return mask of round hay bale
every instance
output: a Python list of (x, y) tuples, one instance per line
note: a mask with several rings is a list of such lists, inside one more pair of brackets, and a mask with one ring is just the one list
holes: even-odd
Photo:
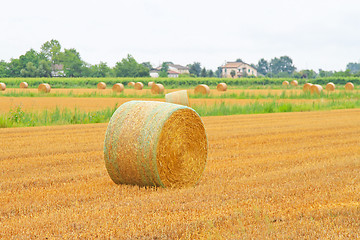
[(150, 87), (151, 88), (154, 83), (155, 82), (148, 82), (148, 87)]
[(217, 86), (217, 90), (220, 91), (227, 91), (227, 84), (225, 83), (219, 83)]
[(335, 84), (331, 82), (329, 84), (328, 82), (325, 89), (328, 91), (334, 91), (335, 89)]
[(292, 80), (290, 84), (293, 86), (298, 86), (298, 81), (296, 80)]
[(160, 94), (164, 93), (164, 86), (161, 84), (153, 84), (151, 88), (151, 93), (154, 94)]
[(139, 82), (136, 82), (134, 86), (135, 90), (142, 90), (144, 86), (143, 83)]
[(189, 101), (188, 93), (187, 90), (179, 90), (181, 91), (177, 91), (169, 93), (165, 95), (165, 101), (171, 103), (178, 104), (186, 106), (190, 106)]
[(102, 89), (106, 89), (106, 83), (102, 82), (99, 82), (97, 85), (97, 89), (104, 90)]
[(282, 84), (284, 86), (289, 86), (289, 82), (287, 81), (283, 81)]
[(315, 84), (310, 87), (310, 91), (312, 94), (317, 93), (315, 94), (319, 94), (321, 93), (323, 89), (321, 85)]
[(51, 88), (51, 86), (50, 85), (46, 83), (43, 83), (39, 85), (38, 90), (39, 92), (48, 93), (50, 92)]
[(20, 88), (25, 89), (23, 88), (28, 88), (28, 83), (26, 82), (21, 82), (20, 84)]
[(129, 101), (120, 106), (115, 112), (111, 118), (108, 125), (105, 137), (104, 146), (104, 156), (106, 168), (111, 179), (117, 184), (129, 184), (143, 186), (157, 186), (174, 188), (192, 186), (196, 184), (200, 179), (205, 167), (207, 158), (208, 146), (207, 137), (203, 123), (199, 115), (191, 108), (179, 105), (169, 103), (152, 101)]
[(4, 83), (0, 83), (0, 89), (1, 91), (5, 91), (6, 89), (6, 84)]
[(114, 84), (112, 88), (113, 92), (122, 92), (124, 89), (124, 85), (121, 83), (118, 83)]
[(207, 85), (203, 84), (201, 84), (197, 86), (196, 87), (194, 91), (195, 94), (202, 94), (206, 95), (210, 94), (210, 89)]
[(307, 84), (304, 84), (303, 89), (304, 92), (310, 92), (310, 89), (313, 84), (309, 83), (305, 83)]
[(133, 87), (135, 86), (135, 82), (130, 82), (126, 85)]
[(345, 84), (345, 89), (348, 90), (354, 90), (354, 86), (353, 83), (349, 82)]

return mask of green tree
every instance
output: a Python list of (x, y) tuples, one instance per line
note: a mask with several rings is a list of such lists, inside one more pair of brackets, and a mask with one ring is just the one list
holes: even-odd
[(22, 77), (36, 77), (37, 75), (37, 69), (35, 65), (31, 62), (29, 62), (25, 65), (27, 66), (21, 70), (20, 73)]
[(355, 73), (356, 73), (360, 72), (360, 63), (351, 63), (351, 62), (347, 64), (346, 69), (349, 70), (350, 70), (350, 72), (354, 74)]
[(192, 74), (196, 76), (197, 77), (199, 77), (201, 73), (201, 64), (198, 62), (193, 62), (195, 63), (191, 64), (188, 65), (190, 74)]
[(202, 77), (207, 77), (207, 72), (205, 67), (203, 68), (202, 69), (200, 75)]
[(263, 57), (262, 60), (261, 58), (256, 66), (256, 68), (258, 72), (259, 73), (263, 75), (266, 75), (269, 71), (269, 64)]
[(287, 56), (283, 56), (279, 58), (276, 58), (276, 57), (270, 61), (269, 68), (271, 73), (276, 75), (282, 72), (285, 72), (289, 74), (289, 75), (293, 73), (296, 69), (296, 68), (293, 64), (293, 62), (291, 58)]
[(52, 40), (45, 42), (41, 47), (41, 54), (42, 54), (53, 64), (59, 64), (61, 60), (61, 46), (59, 42), (59, 41), (52, 39)]
[(319, 76), (322, 77), (329, 77), (333, 75), (335, 73), (332, 71), (325, 71), (321, 69), (319, 69)]
[(1, 60), (0, 63), (0, 76), (1, 78), (10, 77), (9, 73), (10, 75), (9, 70), (8, 63), (7, 63), (3, 60)]
[(37, 70), (37, 76), (42, 77), (51, 77), (51, 63), (49, 61), (45, 60), (40, 60)]
[(233, 79), (236, 74), (235, 70), (232, 70), (230, 73), (230, 74)]
[(21, 75), (21, 69), (23, 69), (23, 68), (19, 59), (11, 59), (10, 63), (8, 64), (9, 72), (9, 76), (12, 77), (20, 77)]
[(168, 77), (168, 71), (169, 69), (168, 62), (163, 62), (162, 65), (161, 69), (159, 73), (159, 77)]
[(236, 59), (236, 62), (242, 62), (244, 61), (240, 58)]
[(209, 70), (207, 74), (209, 78), (210, 77), (214, 77), (214, 73), (213, 70)]
[(153, 68), (150, 62), (145, 62), (141, 63), (141, 64), (146, 67), (150, 70)]
[(98, 64), (97, 64), (89, 66), (89, 75), (92, 77), (105, 77), (110, 76), (110, 69), (107, 65), (107, 63), (101, 62)]
[(59, 54), (59, 62), (63, 64), (64, 66), (64, 71), (66, 76), (69, 77), (81, 77), (82, 75), (82, 71), (84, 66), (84, 62), (82, 61), (79, 53), (73, 48), (69, 49), (64, 49), (64, 53)]
[(149, 69), (141, 64), (138, 64), (134, 58), (129, 54), (128, 53), (127, 58), (122, 58), (121, 62), (117, 62), (114, 68), (114, 72), (116, 77), (144, 77), (149, 76)]

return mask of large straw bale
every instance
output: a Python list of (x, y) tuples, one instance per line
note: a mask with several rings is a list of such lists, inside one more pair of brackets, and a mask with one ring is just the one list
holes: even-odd
[(155, 82), (148, 82), (148, 87), (150, 87), (151, 88), (154, 83)]
[(161, 84), (153, 84), (151, 88), (151, 93), (154, 94), (160, 94), (164, 93), (164, 86)]
[(227, 84), (225, 83), (219, 83), (217, 86), (217, 90), (220, 91), (227, 91)]
[(131, 87), (135, 86), (135, 82), (130, 82), (126, 85), (131, 86), (133, 86)]
[(177, 91), (169, 93), (165, 95), (165, 101), (171, 103), (178, 104), (186, 106), (190, 106), (189, 102), (189, 98), (187, 90), (179, 90), (181, 91)]
[(289, 86), (289, 82), (287, 81), (283, 81), (282, 84), (284, 86)]
[(0, 83), (0, 91), (5, 91), (6, 89), (6, 84), (4, 83)]
[(48, 93), (51, 91), (51, 87), (50, 85), (46, 83), (43, 83), (39, 85), (38, 90), (39, 92)]
[(313, 94), (319, 94), (321, 93), (323, 89), (321, 85), (315, 84), (310, 87), (310, 92)]
[(298, 81), (296, 80), (292, 80), (290, 84), (293, 86), (298, 86)]
[(20, 84), (20, 88), (28, 88), (28, 83), (26, 82), (21, 82)]
[(327, 84), (325, 88), (327, 91), (335, 91), (335, 84), (331, 82), (327, 83)]
[(106, 83), (102, 82), (99, 82), (97, 85), (97, 89), (102, 89), (100, 90), (106, 89)]
[(113, 92), (122, 92), (124, 89), (124, 85), (121, 83), (118, 83), (114, 84), (112, 88)]
[(310, 89), (313, 84), (309, 83), (305, 83), (307, 84), (304, 84), (303, 89), (304, 92), (310, 92)]
[(345, 84), (345, 89), (348, 90), (354, 90), (354, 86), (353, 83), (349, 82)]
[(208, 148), (206, 133), (203, 123), (199, 115), (191, 108), (175, 104), (151, 101), (129, 101), (120, 106), (114, 113), (109, 122), (106, 133), (104, 144), (104, 154), (105, 164), (109, 175), (116, 184), (129, 184), (143, 186), (180, 187), (193, 186), (198, 182), (204, 170), (206, 163)]
[(134, 86), (135, 90), (142, 90), (144, 86), (142, 82), (136, 82)]
[(203, 84), (201, 84), (197, 86), (196, 87), (194, 91), (195, 94), (202, 94), (206, 95), (210, 94), (210, 89), (207, 85)]

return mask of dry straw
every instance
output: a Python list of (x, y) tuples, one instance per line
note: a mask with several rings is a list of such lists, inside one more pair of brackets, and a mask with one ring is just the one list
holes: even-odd
[(309, 83), (305, 83), (307, 84), (304, 84), (303, 89), (304, 92), (310, 92), (310, 89), (313, 84)]
[(289, 86), (289, 82), (287, 81), (283, 81), (282, 84), (284, 86)]
[(131, 87), (135, 86), (135, 82), (130, 82), (126, 85), (131, 86), (133, 86)]
[(43, 83), (39, 85), (38, 90), (39, 92), (48, 93), (51, 91), (51, 87), (50, 85), (46, 83)]
[(349, 82), (345, 84), (345, 89), (348, 90), (354, 90), (354, 86), (353, 83)]
[(4, 83), (0, 83), (0, 89), (1, 91), (5, 91), (6, 89), (6, 84)]
[(325, 88), (327, 91), (335, 91), (335, 84), (331, 82), (327, 83), (327, 84)]
[(28, 83), (26, 82), (21, 82), (20, 84), (20, 88), (28, 88)]
[(151, 93), (154, 94), (163, 94), (164, 92), (164, 86), (161, 84), (153, 84), (151, 88)]
[(106, 89), (106, 83), (102, 82), (99, 82), (97, 85), (97, 89), (102, 89), (100, 90), (105, 89)]
[(227, 84), (225, 83), (219, 83), (217, 86), (217, 90), (220, 91), (227, 91)]
[(197, 86), (196, 87), (194, 91), (195, 94), (202, 94), (206, 95), (210, 94), (210, 89), (207, 85), (203, 84), (201, 84)]
[(296, 80), (292, 80), (290, 84), (293, 86), (298, 86), (298, 81)]
[(321, 93), (323, 89), (321, 85), (315, 84), (310, 87), (310, 91), (312, 94), (317, 93), (315, 94), (319, 94)]
[(207, 137), (203, 123), (199, 115), (191, 108), (175, 104), (151, 101), (129, 101), (120, 106), (115, 112), (109, 122), (106, 133), (104, 144), (104, 154), (105, 164), (109, 175), (116, 184), (130, 184), (142, 186), (181, 187), (193, 186), (198, 182), (205, 168), (208, 149)]
[(113, 92), (122, 92), (124, 89), (124, 85), (121, 83), (118, 83), (114, 84), (112, 88)]
[(142, 90), (144, 86), (143, 83), (139, 82), (136, 82), (134, 86), (135, 90)]
[(181, 91), (177, 91), (169, 93), (165, 95), (165, 101), (171, 103), (178, 104), (186, 106), (190, 106), (188, 93), (187, 90), (179, 90)]
[(155, 83), (153, 82), (148, 82), (148, 87), (153, 87), (151, 86)]

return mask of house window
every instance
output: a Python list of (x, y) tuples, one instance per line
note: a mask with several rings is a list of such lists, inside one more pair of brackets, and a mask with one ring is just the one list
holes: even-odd
[(250, 73), (250, 69), (248, 69), (249, 74)]

